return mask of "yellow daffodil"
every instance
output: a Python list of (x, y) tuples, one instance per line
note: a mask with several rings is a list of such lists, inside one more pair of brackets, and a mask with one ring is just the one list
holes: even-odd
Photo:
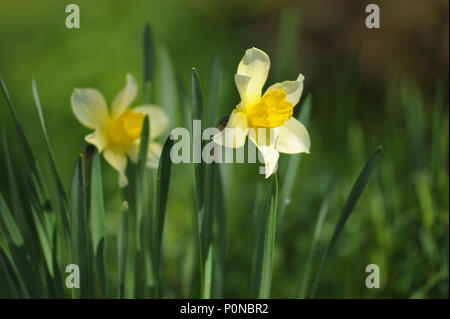
[(309, 153), (310, 145), (310, 138), (307, 130), (301, 122), (292, 117), (294, 106), (298, 103), (302, 93), (304, 77), (301, 73), (295, 81), (285, 81), (272, 85), (262, 95), (262, 90), (267, 78), (270, 66), (270, 59), (266, 53), (256, 48), (252, 48), (247, 50), (238, 67), (235, 77), (235, 81), (241, 100), (231, 114), (226, 128), (220, 133), (214, 136), (215, 142), (226, 147), (238, 148), (244, 146), (247, 134), (263, 156), (265, 165), (265, 177), (267, 178), (276, 170), (279, 152), (291, 154), (300, 153)]
[(140, 140), (144, 118), (148, 114), (150, 127), (149, 136), (149, 144), (147, 162), (148, 167), (157, 168), (162, 147), (152, 140), (163, 133), (168, 125), (168, 119), (162, 109), (153, 105), (145, 105), (129, 109), (130, 105), (136, 97), (138, 89), (135, 79), (131, 75), (126, 74), (126, 87), (115, 97), (109, 112), (104, 98), (98, 90), (90, 88), (80, 89), (74, 89), (71, 98), (72, 110), (79, 121), (85, 126), (96, 131), (84, 137), (87, 142), (94, 145), (110, 165), (119, 172), (119, 184), (122, 188), (128, 184), (128, 180), (125, 174), (127, 163), (127, 155), (135, 163), (138, 158)]

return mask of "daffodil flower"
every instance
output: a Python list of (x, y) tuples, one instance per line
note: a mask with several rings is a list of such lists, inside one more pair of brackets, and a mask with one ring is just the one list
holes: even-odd
[(98, 90), (90, 88), (80, 89), (74, 89), (71, 98), (72, 109), (77, 119), (85, 126), (96, 131), (84, 137), (86, 141), (95, 146), (109, 164), (119, 172), (119, 184), (122, 188), (128, 184), (128, 180), (125, 174), (127, 163), (127, 155), (133, 162), (137, 162), (143, 122), (146, 114), (148, 115), (150, 127), (147, 166), (153, 168), (157, 168), (162, 147), (152, 140), (163, 133), (168, 125), (168, 119), (162, 109), (153, 105), (145, 105), (129, 109), (130, 105), (136, 97), (138, 88), (135, 79), (127, 73), (125, 87), (115, 98), (109, 111), (104, 98)]
[(247, 50), (238, 67), (235, 77), (235, 82), (240, 95), (241, 101), (232, 112), (227, 125), (224, 130), (213, 137), (215, 142), (226, 147), (238, 148), (244, 146), (247, 135), (256, 146), (263, 156), (265, 165), (265, 177), (267, 178), (276, 170), (279, 152), (291, 154), (300, 153), (309, 153), (310, 145), (310, 138), (307, 130), (302, 123), (292, 116), (294, 107), (298, 102), (302, 93), (304, 77), (301, 73), (295, 81), (285, 81), (272, 85), (262, 95), (262, 90), (267, 78), (270, 66), (270, 59), (266, 53), (256, 48), (252, 48)]

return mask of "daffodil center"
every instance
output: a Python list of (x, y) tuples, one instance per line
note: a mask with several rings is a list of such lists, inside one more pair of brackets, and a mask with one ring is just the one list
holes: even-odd
[(107, 131), (108, 140), (111, 145), (118, 146), (123, 146), (128, 144), (132, 142), (136, 139), (141, 136), (142, 128), (143, 123), (145, 115), (144, 114), (135, 112), (129, 109), (127, 109), (123, 114), (109, 125)]
[(292, 117), (293, 111), (293, 105), (286, 100), (286, 93), (281, 89), (275, 89), (267, 92), (251, 106), (246, 111), (247, 116), (250, 126), (255, 127), (260, 127), (273, 128), (281, 126)]

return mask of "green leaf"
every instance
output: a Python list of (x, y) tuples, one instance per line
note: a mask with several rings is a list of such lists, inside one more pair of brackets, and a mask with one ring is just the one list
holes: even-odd
[[(276, 230), (276, 221), (278, 194), (278, 181), (275, 173), (271, 178), (264, 205), (260, 205), (258, 199), (255, 203), (255, 210), (254, 215), (256, 233), (255, 236), (255, 245), (256, 249), (253, 261), (251, 292), (250, 290), (251, 298), (269, 298), (272, 276), (272, 271)], [(259, 191), (257, 193), (256, 199), (260, 198)]]
[(2, 249), (0, 249), (0, 268), (5, 275), (8, 285), (10, 292), (14, 298), (30, 298), (28, 291), (16, 267), (12, 261), (8, 257)]
[(15, 246), (20, 247), (24, 245), (24, 239), (8, 207), (1, 194), (0, 195), (0, 221), (1, 221), (0, 225), (8, 240), (10, 240)]
[[(205, 192), (204, 165), (199, 157), (201, 157), (202, 144), (201, 140), (201, 132), (197, 132), (193, 127), (192, 132), (192, 147), (194, 168), (195, 184), (195, 204), (194, 215), (195, 231), (198, 242), (199, 265), (200, 279), (200, 287), (203, 291), (204, 283), (204, 257), (203, 247), (204, 245), (201, 239), (202, 235), (201, 233), (203, 216), (204, 214), (204, 196)], [(198, 75), (196, 69), (193, 67), (191, 74), (191, 94), (192, 100), (191, 109), (192, 120), (202, 121), (203, 117), (203, 100)]]
[[(212, 242), (213, 238), (213, 231), (214, 215), (215, 203), (213, 202), (215, 194), (216, 184), (216, 175), (218, 172), (216, 163), (212, 163), (208, 166), (204, 165), (203, 168), (205, 171), (205, 181), (204, 204), (203, 217), (200, 224), (200, 236), (202, 256), (202, 260), (204, 272), (203, 284), (201, 288), (201, 298), (211, 298), (212, 272), (212, 260), (214, 253), (214, 246)], [(207, 254), (203, 254), (205, 251)]]
[(55, 280), (54, 273), (54, 269), (52, 251), (51, 245), (45, 229), (39, 216), (38, 215), (36, 207), (31, 203), (31, 209), (32, 215), (36, 230), (44, 257), (51, 279)]
[[(284, 174), (281, 187), (279, 207), (278, 216), (278, 224), (282, 224), (281, 223), (284, 217), (287, 206), (290, 202), (291, 195), (300, 162), (303, 155), (301, 154), (294, 155), (290, 155), (287, 162), (287, 166)], [(312, 101), (311, 95), (308, 95), (302, 105), (298, 118), (299, 121), (302, 122), (305, 126), (308, 125), (310, 116)]]
[(260, 283), (258, 295), (258, 298), (269, 298), (272, 279), (273, 263), (274, 251), (275, 245), (277, 213), (278, 187), (277, 175), (275, 173), (272, 178), (272, 184), (268, 193), (268, 198), (267, 196), (264, 212), (266, 219), (264, 225), (264, 237), (263, 242), (258, 243), (263, 247), (261, 261), (262, 266), (261, 268)]
[(97, 248), (100, 242), (105, 236), (105, 213), (104, 208), (103, 189), (102, 182), (101, 169), (100, 156), (97, 151), (93, 156), (91, 171), (90, 188), (90, 224), (92, 235), (92, 241), (93, 245), (94, 253), (97, 254)]
[(195, 68), (193, 68), (191, 74), (191, 82), (192, 104), (192, 119), (195, 120), (202, 120), (203, 118), (203, 100), (201, 88), (199, 79), (198, 74)]
[(106, 258), (106, 237), (101, 237), (97, 247), (96, 250), (96, 261), (98, 276), (102, 297), (103, 298), (107, 298), (107, 285), (106, 264), (105, 266)]
[[(204, 208), (204, 191), (205, 187), (204, 182), (204, 165), (201, 160), (202, 144), (201, 132), (197, 132), (197, 130), (193, 130), (193, 139), (192, 144), (193, 160), (195, 173), (196, 195), (197, 201), (196, 203), (199, 214), (199, 223), (200, 225)], [(201, 121), (203, 120), (203, 99), (198, 76), (197, 72), (194, 67), (191, 74), (192, 94), (192, 120)]]
[(128, 239), (128, 206), (127, 202), (123, 202), (122, 209), (121, 211), (119, 228), (118, 237), (118, 278), (119, 298), (124, 298), (125, 277), (126, 271), (127, 261)]
[(48, 136), (44, 119), (41, 105), (35, 80), (33, 78), (32, 83), (32, 89), (36, 107), (38, 113), (42, 131), (44, 136), (48, 158), (51, 169), (53, 181), (57, 192), (58, 203), (62, 220), (63, 225), (66, 237), (68, 240), (70, 231), (69, 229), (68, 214), (68, 202), (67, 197), (56, 167), (51, 150)]
[(90, 261), (91, 255), (90, 234), (88, 230), (86, 195), (83, 160), (81, 154), (77, 159), (72, 179), (71, 190), (71, 232), (72, 254), (72, 263), (78, 265), (80, 269), (80, 273), (85, 275), (80, 277), (80, 289), (75, 289), (75, 297), (88, 298), (91, 296), (92, 270)]
[(62, 278), (58, 265), (58, 249), (59, 249), (61, 245), (59, 243), (57, 235), (56, 234), (57, 230), (55, 227), (54, 231), (52, 247), (52, 255), (54, 270), (53, 270), (55, 277), (55, 281), (54, 279), (53, 284), (55, 291), (56, 298), (64, 298), (64, 294), (63, 287), (64, 280)]
[(175, 118), (176, 114), (175, 109), (175, 105), (177, 100), (176, 93), (177, 93), (176, 86), (176, 82), (172, 64), (170, 56), (167, 48), (163, 47), (159, 47), (157, 51), (158, 60), (160, 68), (159, 91), (160, 91), (159, 98), (159, 104), (164, 108), (169, 119), (171, 123), (177, 123), (177, 118)]
[(312, 288), (310, 295), (310, 298), (313, 298), (315, 294), (320, 276), (322, 270), (325, 262), (336, 242), (346, 222), (350, 216), (354, 209), (356, 204), (362, 193), (367, 183), (380, 155), (382, 149), (380, 145), (369, 159), (365, 166), (358, 177), (352, 189), (340, 216), (336, 226), (329, 244), (324, 254), (318, 269)]
[(7, 174), (8, 176), (10, 195), (11, 193), (12, 212), (14, 212), (17, 223), (19, 228), (23, 234), (30, 234), (29, 225), (26, 217), (21, 198), (20, 199), (18, 184), (16, 180), (9, 152), (8, 143), (5, 130), (2, 130), (2, 146), (5, 163)]
[(423, 286), (409, 297), (411, 299), (423, 299), (427, 297), (427, 293), (434, 287), (439, 283), (445, 280), (449, 281), (448, 280), (449, 276), (448, 268), (440, 271), (436, 273), (426, 282), (424, 286)]
[(217, 171), (215, 172), (216, 180), (216, 185), (213, 200), (213, 211), (215, 214), (215, 218), (217, 229), (217, 275), (215, 281), (215, 291), (216, 295), (215, 298), (223, 298), (224, 283), (225, 277), (225, 268), (226, 246), (226, 229), (225, 202), (223, 190), (222, 178), (219, 165), (214, 165), (213, 169)]
[(144, 189), (145, 177), (149, 140), (149, 119), (147, 115), (145, 117), (142, 128), (141, 140), (140, 144), (139, 149), (138, 161), (136, 169), (136, 175), (135, 179), (136, 183), (135, 190), (136, 200), (135, 204), (136, 208), (136, 236), (137, 250), (139, 251), (141, 248), (141, 233), (143, 225), (144, 199), (144, 195), (143, 193)]
[(329, 203), (332, 192), (334, 190), (336, 179), (336, 175), (334, 175), (329, 182), (324, 196), (322, 202), (317, 219), (313, 238), (307, 261), (305, 267), (302, 278), (298, 294), (298, 298), (305, 298), (306, 294), (307, 287), (309, 282), (311, 263), (316, 254), (316, 249), (321, 233), (324, 221), (328, 211)]
[[(0, 195), (0, 226), (4, 233), (9, 243), (11, 243), (11, 254), (8, 259), (13, 273), (17, 280), (22, 296), (28, 298), (37, 294), (34, 291), (38, 288), (32, 286), (38, 282), (29, 280), (32, 273), (30, 275), (30, 263), (26, 258), (26, 254), (24, 250), (24, 239), (11, 214), (8, 207), (1, 194)], [(33, 287), (33, 295), (30, 294), (28, 287), (25, 282)], [(0, 253), (3, 253), (3, 251), (0, 246)]]
[(44, 188), (39, 171), (30, 147), (25, 136), (23, 129), (19, 121), (10, 97), (4, 81), (0, 75), (0, 85), (4, 94), (9, 109), (12, 116), (21, 149), (24, 156), (26, 167), (26, 172), (29, 174), (26, 174), (35, 186), (34, 187), (38, 193), (37, 193), (39, 200), (41, 204), (47, 200)]
[(168, 195), (170, 182), (170, 178), (172, 162), (170, 158), (170, 152), (172, 147), (174, 143), (170, 136), (169, 136), (164, 144), (159, 163), (157, 175), (156, 190), (156, 204), (155, 239), (155, 246), (156, 251), (155, 256), (156, 260), (157, 274), (160, 266), (161, 258), (161, 250), (162, 242)]
[(105, 222), (105, 218), (104, 203), (101, 170), (100, 153), (95, 152), (92, 159), (90, 186), (90, 225), (92, 236), (92, 245), (96, 262), (98, 277), (99, 275), (100, 286), (103, 298), (106, 296), (106, 276), (105, 261), (106, 245)]
[(206, 299), (210, 299), (211, 297), (212, 274), (213, 266), (213, 246), (214, 245), (210, 244), (207, 250), (207, 253), (204, 270), (205, 268), (205, 279), (203, 283), (202, 292), (202, 298)]

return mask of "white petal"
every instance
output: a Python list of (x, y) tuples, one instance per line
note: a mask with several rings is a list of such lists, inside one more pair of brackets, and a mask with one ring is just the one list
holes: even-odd
[[(157, 168), (159, 164), (159, 161), (162, 150), (162, 148), (160, 144), (155, 142), (150, 142), (148, 148), (147, 155), (146, 166), (150, 168)], [(139, 156), (140, 143), (140, 139), (134, 142), (127, 150), (127, 154), (132, 162), (137, 163)]]
[(299, 102), (303, 89), (303, 85), (304, 77), (301, 73), (296, 80), (297, 81), (284, 81), (273, 85), (268, 88), (267, 91), (272, 90), (281, 89), (287, 94), (286, 99), (286, 100), (294, 106)]
[[(249, 129), (249, 137), (251, 141), (255, 144), (263, 156), (265, 165), (265, 178), (270, 177), (277, 168), (277, 166), (279, 155), (275, 145), (277, 130), (271, 128), (270, 139), (266, 139), (267, 134), (263, 134), (259, 133), (253, 129)], [(265, 141), (268, 140), (268, 142)]]
[[(241, 103), (235, 108), (239, 109), (243, 106), (245, 106), (244, 100), (246, 99), (247, 93), (248, 85), (250, 81), (250, 77), (245, 75), (237, 74), (235, 74), (235, 80), (236, 86), (238, 90), (242, 103)], [(247, 104), (250, 104), (247, 102), (246, 100)]]
[(113, 102), (111, 106), (111, 113), (113, 118), (117, 118), (124, 112), (133, 101), (136, 97), (138, 88), (135, 80), (131, 74), (126, 74), (126, 86), (122, 91), (118, 93)]
[(238, 148), (244, 146), (247, 134), (248, 134), (248, 128), (247, 117), (245, 113), (235, 110), (233, 110), (228, 122), (226, 128), (217, 134), (213, 138), (214, 142), (220, 145), (231, 148)]
[(126, 152), (128, 156), (133, 163), (137, 163), (139, 155), (139, 151), (140, 139), (137, 139), (129, 146)]
[[(238, 67), (237, 74), (242, 76), (246, 76), (250, 78), (248, 84), (246, 88), (245, 93), (240, 91), (241, 99), (245, 106), (252, 103), (261, 97), (262, 89), (267, 79), (268, 74), (270, 66), (270, 60), (267, 54), (261, 50), (256, 48), (252, 48), (247, 50)], [(238, 81), (235, 77), (236, 83), (239, 87)]]
[(101, 129), (97, 129), (97, 130), (90, 134), (85, 137), (85, 141), (93, 145), (97, 148), (98, 152), (102, 152), (107, 145), (107, 137), (105, 133)]
[(310, 145), (310, 137), (308, 132), (304, 125), (299, 121), (292, 116), (284, 125), (278, 128), (277, 151), (284, 153), (292, 154), (301, 153), (309, 153)]
[(119, 172), (119, 186), (122, 187), (126, 186), (128, 184), (128, 180), (125, 174), (127, 163), (127, 158), (125, 152), (115, 150), (107, 149), (103, 152), (103, 153), (105, 160), (115, 169)]
[(158, 166), (162, 150), (162, 146), (159, 144), (155, 142), (150, 142), (147, 155), (147, 164), (146, 162), (147, 167), (154, 168), (158, 168)]
[(149, 118), (150, 130), (150, 139), (153, 139), (161, 135), (167, 128), (169, 124), (169, 119), (161, 108), (157, 106), (144, 105), (132, 109), (133, 111), (146, 114)]
[(105, 100), (102, 95), (98, 90), (89, 88), (85, 89), (74, 89), (74, 90), (71, 96), (71, 101), (72, 109), (75, 115), (80, 122), (85, 126), (92, 129), (96, 129), (103, 126), (108, 122), (109, 118), (108, 111)]

